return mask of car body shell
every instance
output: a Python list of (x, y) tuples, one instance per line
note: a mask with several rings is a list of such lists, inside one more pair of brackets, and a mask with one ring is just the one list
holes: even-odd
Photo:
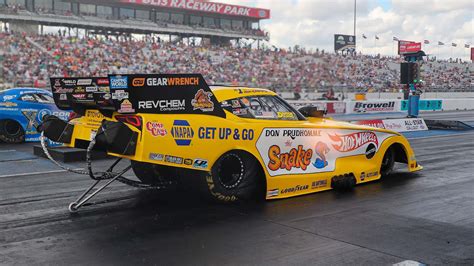
[(70, 112), (58, 109), (53, 102), (46, 103), (35, 101), (33, 97), (30, 101), (22, 100), (29, 95), (42, 94), (47, 95), (52, 98), (52, 92), (43, 89), (33, 88), (12, 88), (0, 92), (0, 120), (4, 120), (6, 119), (15, 121), (21, 125), (25, 133), (25, 141), (29, 142), (32, 141), (39, 141), (40, 134), (36, 130), (36, 126), (42, 122), (42, 117), (47, 114), (58, 116), (62, 119), (67, 120)]
[[(277, 199), (331, 189), (331, 179), (337, 175), (353, 174), (357, 184), (376, 180), (381, 177), (380, 169), (385, 152), (395, 144), (396, 157), (407, 164), (410, 172), (423, 169), (418, 163), (407, 139), (402, 135), (392, 131), (336, 121), (329, 118), (309, 118), (305, 120), (259, 120), (239, 117), (226, 110), (226, 118), (199, 114), (136, 114), (142, 117), (142, 130), (132, 126), (128, 127), (139, 134), (135, 154), (131, 156), (116, 154), (111, 155), (149, 163), (202, 171), (210, 171), (214, 163), (226, 152), (236, 150), (245, 151), (258, 161), (265, 174), (267, 199)], [(74, 146), (77, 140), (91, 140), (103, 118), (117, 121), (113, 118), (105, 118), (96, 110), (87, 110), (86, 115), (73, 121), (75, 125), (72, 140), (69, 146)], [(217, 86), (210, 89), (219, 102), (246, 96), (276, 96), (274, 92), (263, 89)], [(376, 150), (369, 151), (369, 145)], [(287, 132), (300, 132), (293, 135)], [(369, 159), (367, 152), (372, 152)], [(288, 136), (282, 136), (285, 131)]]

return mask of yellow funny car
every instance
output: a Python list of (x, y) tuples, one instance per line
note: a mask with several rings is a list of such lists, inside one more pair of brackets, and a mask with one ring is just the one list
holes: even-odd
[[(45, 136), (71, 147), (106, 150), (110, 156), (129, 159), (133, 170), (140, 182), (126, 179), (118, 174), (103, 174), (94, 178), (98, 180), (116, 178), (124, 183), (145, 186), (165, 187), (176, 183), (202, 190), (215, 199), (222, 201), (234, 201), (255, 198), (278, 199), (337, 188), (350, 188), (357, 184), (378, 180), (392, 171), (395, 162), (406, 163), (410, 172), (423, 169), (416, 161), (414, 153), (405, 137), (393, 131), (339, 122), (323, 116), (323, 112), (313, 107), (306, 107), (296, 110), (275, 93), (266, 89), (223, 86), (208, 86), (200, 74), (136, 74), (132, 75), (113, 75), (101, 78), (50, 78), (55, 101), (59, 108), (72, 109), (81, 116), (67, 123), (50, 116), (45, 118), (40, 128)], [(83, 204), (83, 197), (71, 205), (70, 209), (75, 210)]]

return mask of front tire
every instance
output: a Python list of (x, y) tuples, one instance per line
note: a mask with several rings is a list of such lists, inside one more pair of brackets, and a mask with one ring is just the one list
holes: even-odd
[(385, 153), (385, 154), (382, 160), (380, 171), (381, 176), (384, 177), (388, 176), (393, 170), (395, 161), (395, 155), (394, 150), (391, 146)]
[(232, 202), (240, 200), (244, 201), (248, 200), (255, 199), (259, 196), (259, 192), (263, 191), (263, 182), (264, 178), (258, 161), (248, 154), (241, 151), (230, 151), (221, 156), (214, 164), (210, 172), (206, 176), (207, 189), (211, 197), (219, 201), (226, 202)]
[(133, 171), (137, 177), (142, 183), (155, 186), (168, 186), (176, 182), (176, 174), (171, 167), (148, 163), (135, 161), (132, 160), (131, 163)]
[(7, 143), (11, 144), (24, 142), (25, 140), (25, 132), (21, 125), (17, 122), (16, 121), (7, 119), (8, 120), (4, 120), (0, 121), (0, 140)]

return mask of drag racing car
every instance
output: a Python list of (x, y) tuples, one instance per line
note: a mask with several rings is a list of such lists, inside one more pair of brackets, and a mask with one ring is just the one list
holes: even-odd
[(39, 134), (36, 129), (37, 125), (42, 122), (43, 115), (54, 115), (66, 120), (70, 113), (66, 110), (61, 110), (56, 107), (53, 100), (53, 96), (51, 92), (42, 89), (32, 88), (15, 88), (1, 91), (0, 92), (0, 141), (11, 143), (18, 143), (26, 141), (39, 141)]
[[(137, 75), (112, 75), (107, 78), (96, 78), (108, 80), (108, 88), (96, 93), (91, 97), (85, 96), (73, 97), (60, 95), (67, 94), (64, 88), (77, 86), (79, 79), (51, 79), (55, 99), (60, 106), (73, 109), (83, 115), (69, 123), (61, 122), (53, 116), (46, 117), (41, 129), (47, 137), (71, 147), (89, 149), (93, 146), (107, 151), (109, 155), (131, 160), (131, 167), (142, 185), (161, 187), (174, 183), (201, 190), (211, 197), (226, 202), (257, 198), (278, 199), (337, 188), (350, 188), (357, 184), (378, 180), (392, 171), (395, 162), (407, 164), (408, 172), (422, 170), (406, 138), (393, 131), (357, 125), (325, 118), (322, 112), (313, 107), (306, 107), (296, 110), (275, 93), (267, 89), (221, 86), (208, 86), (200, 74), (163, 74)], [(75, 210), (83, 203), (78, 200), (69, 207)], [(95, 98), (85, 104), (84, 98)], [(60, 103), (60, 98), (69, 100)]]

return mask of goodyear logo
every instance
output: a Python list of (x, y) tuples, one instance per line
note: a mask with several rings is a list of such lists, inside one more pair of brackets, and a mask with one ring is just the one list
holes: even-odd
[(190, 125), (188, 121), (184, 120), (175, 120), (171, 129), (171, 133), (175, 141), (178, 146), (189, 146), (194, 135), (194, 132)]

